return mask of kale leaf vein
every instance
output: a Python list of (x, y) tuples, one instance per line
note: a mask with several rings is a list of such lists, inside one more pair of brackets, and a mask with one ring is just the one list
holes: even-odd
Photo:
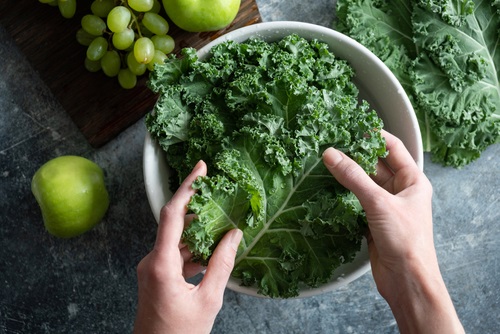
[(402, 0), (398, 1), (376, 0), (338, 0), (336, 29), (363, 43), (390, 68), (402, 84), (414, 107), (422, 135), (424, 150), (431, 152), (433, 160), (446, 166), (461, 167), (477, 159), (488, 146), (500, 142), (500, 58), (497, 51), (500, 40), (500, 3), (495, 0), (462, 0), (458, 1), (444, 0)]
[(355, 196), (336, 181), (322, 163), (322, 153), (328, 146), (333, 146), (351, 156), (369, 173), (375, 173), (378, 159), (386, 155), (385, 142), (381, 134), (383, 123), (366, 101), (359, 101), (358, 90), (352, 81), (355, 73), (346, 61), (336, 58), (325, 43), (315, 40), (308, 41), (296, 35), (291, 35), (271, 44), (259, 39), (251, 39), (243, 43), (224, 42), (214, 47), (206, 60), (199, 60), (194, 49), (183, 49), (181, 57), (170, 56), (166, 63), (155, 67), (150, 77), (150, 88), (161, 95), (153, 111), (145, 118), (148, 131), (165, 151), (167, 162), (174, 173), (170, 186), (174, 190), (201, 158), (208, 164), (208, 175), (197, 179), (192, 186), (197, 190), (188, 207), (197, 216), (183, 232), (183, 241), (190, 249), (195, 260), (206, 264), (224, 233), (236, 227), (243, 231), (243, 240), (238, 250), (232, 275), (244, 285), (256, 287), (262, 295), (285, 298), (297, 296), (301, 288), (318, 286), (331, 280), (335, 270), (344, 263), (352, 261), (359, 250), (366, 226), (365, 214)]

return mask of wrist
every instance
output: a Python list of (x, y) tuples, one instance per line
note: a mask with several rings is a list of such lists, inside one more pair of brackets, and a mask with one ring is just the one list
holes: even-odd
[(436, 265), (411, 265), (407, 270), (395, 275), (393, 288), (390, 293), (384, 296), (388, 303), (397, 321), (401, 333), (464, 333), (463, 328), (459, 320), (436, 261)]

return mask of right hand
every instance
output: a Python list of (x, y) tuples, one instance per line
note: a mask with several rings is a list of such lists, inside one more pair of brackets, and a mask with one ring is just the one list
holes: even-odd
[[(429, 333), (438, 332), (447, 333), (446, 327), (426, 327), (424, 326), (446, 325), (446, 319), (454, 320), (447, 323), (456, 325), (455, 329), (462, 329), (441, 276), (433, 240), (432, 207), (432, 186), (426, 176), (420, 170), (402, 142), (396, 137), (383, 131), (389, 153), (386, 159), (378, 163), (376, 176), (369, 177), (361, 167), (343, 153), (333, 148), (326, 149), (323, 155), (324, 164), (338, 181), (356, 195), (366, 213), (369, 228), (368, 245), (373, 276), (380, 294), (387, 300), (395, 315), (402, 332), (414, 330)], [(436, 312), (436, 319), (425, 316), (429, 312)]]
[(432, 195), (432, 187), (426, 176), (422, 173), (401, 141), (388, 133), (384, 132), (389, 154), (385, 161), (381, 161), (377, 167), (377, 174), (371, 178), (353, 161), (343, 153), (332, 148), (327, 149), (324, 153), (324, 162), (326, 166), (337, 180), (356, 195), (366, 213), (370, 232), (368, 243), (373, 275), (380, 293), (384, 296), (390, 296), (394, 282), (391, 282), (395, 275), (408, 272), (407, 266), (414, 262), (418, 266), (438, 265), (434, 247), (433, 238), (431, 201)]

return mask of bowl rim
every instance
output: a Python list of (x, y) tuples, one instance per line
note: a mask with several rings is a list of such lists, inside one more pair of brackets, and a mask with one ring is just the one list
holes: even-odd
[[(334, 40), (341, 44), (347, 45), (362, 53), (367, 60), (377, 66), (395, 87), (400, 97), (412, 124), (416, 142), (411, 153), (419, 169), (423, 172), (423, 148), (420, 130), (416, 116), (411, 103), (402, 86), (390, 69), (368, 49), (353, 39), (333, 29), (310, 23), (294, 21), (273, 21), (257, 23), (237, 29), (220, 36), (196, 51), (200, 59), (208, 56), (211, 48), (215, 45), (225, 41), (232, 40), (238, 42), (242, 42), (254, 37), (260, 37), (268, 41), (277, 40), (293, 33), (310, 40), (314, 38)], [(163, 152), (156, 141), (152, 139), (148, 131), (146, 131), (143, 154), (143, 173), (148, 201), (158, 224), (159, 220), (159, 205), (154, 205), (158, 200), (159, 195), (165, 197), (165, 202), (173, 195), (168, 188), (157, 187), (158, 180), (150, 177), (155, 173), (158, 165), (162, 165), (160, 169), (166, 167), (166, 162), (161, 161)], [(354, 267), (345, 274), (337, 275), (329, 282), (314, 288), (306, 287), (300, 290), (299, 294), (296, 298), (310, 297), (335, 290), (348, 284), (359, 278), (371, 270), (367, 247), (366, 238), (363, 238), (361, 249), (357, 254), (355, 260), (336, 269), (336, 271), (347, 265)], [(257, 287), (243, 287), (239, 281), (231, 277), (226, 286), (233, 291), (256, 297), (271, 298), (257, 293)], [(160, 160), (156, 166), (148, 163), (151, 156)]]

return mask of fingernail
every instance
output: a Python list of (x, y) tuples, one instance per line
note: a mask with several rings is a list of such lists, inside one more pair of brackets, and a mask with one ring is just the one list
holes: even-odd
[(194, 165), (193, 172), (196, 171), (201, 168), (203, 161), (201, 160), (199, 160), (195, 166)]
[(343, 160), (343, 156), (340, 151), (337, 150), (331, 147), (330, 147), (323, 152), (323, 160), (325, 165), (332, 168), (336, 166)]
[(240, 229), (236, 229), (231, 231), (231, 234), (229, 242), (229, 246), (236, 252), (241, 241), (243, 233)]

